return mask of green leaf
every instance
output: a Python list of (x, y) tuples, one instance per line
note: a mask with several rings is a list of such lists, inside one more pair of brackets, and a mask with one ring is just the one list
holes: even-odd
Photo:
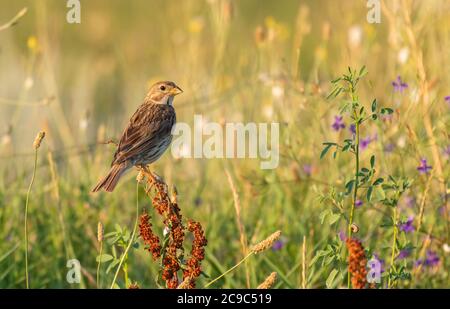
[(350, 194), (348, 193), (352, 192), (353, 186), (355, 182), (355, 180), (353, 179), (349, 181), (348, 181), (345, 186), (346, 190), (346, 194)]
[(333, 145), (331, 144), (327, 144), (322, 151), (320, 155), (320, 159), (322, 159)]
[(385, 191), (379, 186), (377, 186), (375, 192), (375, 194), (377, 201), (381, 201), (385, 199), (386, 198)]
[(373, 154), (370, 159), (370, 163), (372, 170), (374, 168), (375, 162), (375, 157)]
[(328, 209), (323, 211), (319, 214), (319, 218), (322, 225), (323, 224), (327, 215), (330, 213), (330, 210)]
[(367, 191), (367, 200), (370, 202), (373, 190), (373, 186), (370, 186)]
[(375, 186), (379, 185), (384, 182), (384, 179), (383, 178), (379, 178), (377, 179), (373, 182), (373, 186)]
[(120, 261), (119, 259), (114, 259), (116, 260), (112, 260), (114, 261), (110, 263), (106, 271), (107, 275), (116, 265), (118, 265)]
[(96, 262), (107, 262), (113, 259), (114, 257), (112, 255), (108, 254), (102, 254), (100, 257), (100, 255), (96, 257)]
[(382, 108), (381, 111), (382, 114), (392, 114), (394, 112), (393, 109), (389, 108)]
[(377, 108), (377, 101), (378, 100), (374, 99), (371, 106), (371, 110), (374, 114), (376, 112)]
[(330, 226), (337, 222), (340, 218), (342, 216), (338, 213), (332, 213), (329, 219), (329, 224)]
[(329, 275), (326, 281), (326, 284), (327, 288), (332, 288), (333, 284), (334, 281), (337, 274), (338, 274), (338, 270), (337, 269), (333, 269)]

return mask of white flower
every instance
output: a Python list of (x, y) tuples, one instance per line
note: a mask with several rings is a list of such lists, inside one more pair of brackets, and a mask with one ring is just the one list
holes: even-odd
[(27, 77), (24, 82), (24, 86), (26, 90), (28, 90), (32, 88), (34, 84), (34, 81), (32, 77)]
[(280, 85), (274, 85), (272, 88), (272, 96), (275, 98), (279, 99), (283, 97), (284, 95), (284, 88)]
[(163, 235), (164, 237), (168, 235), (169, 233), (169, 229), (170, 228), (166, 227), (163, 229)]
[(444, 244), (443, 245), (443, 249), (445, 253), (449, 253), (450, 251), (450, 246), (446, 243)]
[(362, 32), (362, 28), (358, 25), (351, 26), (348, 32), (348, 44), (353, 48), (357, 48), (361, 44), (363, 31)]
[(398, 53), (398, 54), (397, 58), (399, 63), (402, 64), (406, 63), (409, 57), (409, 49), (406, 47), (402, 47)]
[(406, 144), (406, 140), (404, 136), (401, 136), (397, 141), (397, 146), (400, 148), (404, 148)]

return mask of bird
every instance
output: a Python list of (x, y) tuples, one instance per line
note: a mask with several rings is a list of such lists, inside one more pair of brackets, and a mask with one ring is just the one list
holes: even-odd
[(137, 109), (130, 119), (128, 124), (123, 132), (114, 155), (109, 172), (92, 190), (93, 193), (102, 190), (109, 192), (113, 191), (122, 175), (128, 170), (134, 166), (146, 169), (148, 165), (158, 160), (169, 146), (172, 140), (172, 129), (176, 122), (176, 113), (173, 105), (174, 97), (184, 91), (172, 81), (160, 81), (151, 86), (142, 104)]

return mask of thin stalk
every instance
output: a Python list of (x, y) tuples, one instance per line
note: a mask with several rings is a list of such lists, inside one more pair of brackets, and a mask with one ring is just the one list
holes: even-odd
[(100, 245), (99, 260), (97, 268), (97, 274), (96, 278), (97, 288), (101, 287), (100, 286), (100, 271), (102, 259), (103, 243), (103, 241), (100, 241)]
[[(355, 156), (355, 179), (353, 195), (352, 202), (349, 219), (348, 226), (348, 238), (350, 239), (352, 236), (352, 227), (354, 215), (354, 211), (356, 206), (357, 195), (359, 186), (358, 180), (359, 168), (359, 151), (360, 129), (360, 125), (357, 113), (354, 108), (355, 128), (355, 148), (354, 152)], [(356, 100), (355, 94), (352, 86), (351, 88), (352, 100), (354, 103)], [(351, 275), (348, 271), (348, 288), (352, 287), (351, 286)]]
[(226, 275), (232, 271), (248, 259), (254, 252), (252, 250), (251, 252), (247, 254), (244, 258), (235, 265), (216, 278), (205, 285), (204, 288), (208, 287), (209, 286)]
[(116, 271), (115, 275), (111, 284), (110, 289), (113, 289), (122, 265), (134, 240), (135, 235), (137, 230), (139, 215), (139, 182), (137, 182), (136, 191), (136, 217), (134, 226), (133, 231), (128, 244), (123, 254), (122, 255), (121, 259)]
[(27, 192), (25, 208), (24, 223), (25, 245), (25, 270), (26, 284), (26, 288), (29, 289), (29, 282), (28, 261), (28, 212), (29, 198), (34, 181), (36, 173), (38, 148), (35, 148), (34, 166), (33, 171), (32, 178)]
[[(392, 250), (391, 257), (391, 263), (390, 267), (396, 272), (395, 261), (396, 248), (398, 231), (397, 222), (397, 209), (398, 208), (394, 207), (393, 212), (394, 225), (393, 236)], [(389, 274), (388, 283), (388, 288), (391, 288), (393, 283), (391, 280), (391, 276)]]

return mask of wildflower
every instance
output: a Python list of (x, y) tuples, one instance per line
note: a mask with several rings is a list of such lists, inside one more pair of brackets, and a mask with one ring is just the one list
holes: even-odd
[(272, 88), (272, 96), (277, 99), (279, 99), (283, 97), (284, 95), (284, 88), (280, 85), (274, 85)]
[(356, 208), (360, 208), (363, 204), (363, 201), (359, 199), (358, 198), (355, 202), (355, 206)]
[(387, 143), (389, 144), (385, 145), (384, 150), (384, 152), (389, 153), (390, 153), (395, 149), (395, 145), (392, 143)]
[(380, 273), (386, 272), (385, 271), (385, 263), (384, 259), (382, 259), (378, 256), (379, 255), (374, 253), (372, 258), (378, 262), (380, 266)]
[(359, 47), (361, 43), (362, 39), (363, 32), (362, 28), (358, 25), (353, 25), (348, 31), (348, 43), (350, 47), (355, 48)]
[(443, 153), (446, 158), (447, 156), (447, 159), (450, 159), (450, 145), (447, 146), (447, 147), (443, 149)]
[(448, 97), (447, 95), (444, 99), (450, 107), (450, 94)]
[(419, 161), (421, 162), (417, 169), (421, 174), (428, 174), (428, 173), (432, 168), (432, 166), (429, 166), (427, 163), (427, 159), (423, 158)]
[(417, 267), (421, 266), (430, 267), (434, 267), (438, 265), (440, 261), (440, 259), (436, 252), (432, 251), (433, 250), (428, 250), (426, 254), (425, 260), (421, 259), (419, 259), (415, 262), (415, 266)]
[(450, 253), (450, 246), (446, 243), (443, 244), (443, 249), (445, 253)]
[(409, 49), (406, 47), (404, 47), (399, 50), (397, 58), (398, 62), (402, 64), (406, 63), (409, 57)]
[(365, 255), (364, 249), (360, 241), (354, 238), (346, 239), (346, 243), (349, 253), (348, 270), (351, 275), (351, 280), (353, 288), (358, 289), (365, 288), (367, 281), (367, 273), (366, 269), (367, 259)]
[(282, 249), (285, 245), (287, 243), (287, 239), (283, 237), (281, 237), (281, 238), (274, 242), (272, 246), (272, 250), (274, 251), (278, 251)]
[(339, 231), (338, 235), (340, 240), (343, 241), (345, 241), (347, 237), (344, 231), (340, 230), (342, 231)]
[(409, 208), (413, 208), (416, 202), (416, 198), (412, 196), (407, 195), (406, 197), (405, 195), (404, 201), (405, 205)]
[(375, 134), (374, 137), (368, 136), (365, 138), (361, 139), (360, 143), (359, 144), (360, 150), (362, 151), (366, 149), (373, 140), (374, 142), (377, 138), (377, 137)]
[(312, 165), (310, 164), (304, 164), (303, 167), (303, 171), (307, 176), (311, 176), (312, 172)]
[(411, 254), (411, 250), (409, 249), (402, 249), (404, 250), (400, 250), (400, 251), (396, 258), (400, 260), (404, 259), (410, 256)]
[(396, 80), (392, 82), (392, 86), (394, 87), (394, 92), (398, 92), (403, 93), (403, 89), (404, 91), (407, 87), (408, 89), (408, 84), (402, 81), (400, 76), (398, 76)]
[(351, 124), (349, 128), (350, 132), (354, 135), (356, 134), (356, 126), (353, 124)]
[(334, 124), (333, 122), (332, 127), (337, 133), (340, 130), (345, 128), (345, 125), (343, 121), (343, 116), (335, 116), (334, 119)]
[(402, 222), (399, 226), (399, 230), (402, 231), (404, 231), (406, 233), (414, 232), (415, 230), (414, 226), (413, 225), (414, 216), (410, 216), (407, 220), (406, 222)]
[(440, 259), (436, 252), (429, 250), (428, 250), (426, 254), (425, 265), (428, 266), (433, 267), (438, 265), (440, 261)]

